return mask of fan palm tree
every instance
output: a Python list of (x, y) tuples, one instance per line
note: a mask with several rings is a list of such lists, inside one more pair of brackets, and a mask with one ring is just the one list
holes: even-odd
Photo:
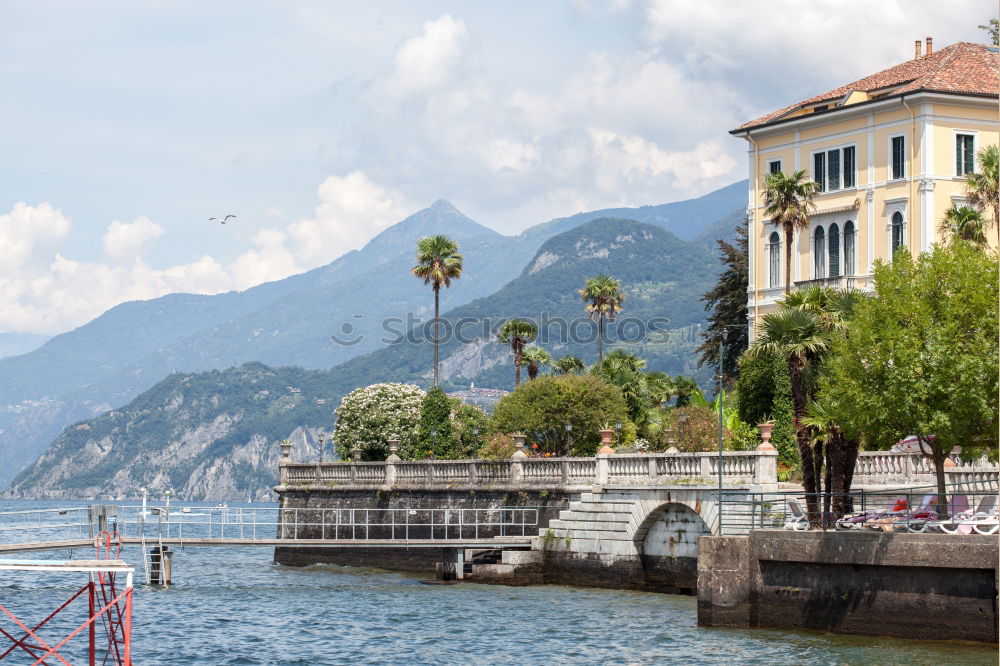
[(690, 405), (692, 396), (698, 389), (697, 383), (693, 378), (679, 375), (672, 380), (673, 395), (675, 396), (675, 407), (684, 407)]
[(603, 362), (603, 323), (605, 319), (614, 320), (617, 313), (622, 310), (622, 304), (625, 299), (625, 295), (620, 288), (621, 281), (604, 274), (600, 274), (592, 278), (585, 279), (585, 287), (577, 291), (586, 304), (585, 308), (590, 319), (597, 319), (599, 351), (598, 366)]
[(538, 375), (541, 367), (546, 366), (552, 363), (552, 357), (549, 352), (540, 347), (534, 346), (525, 348), (522, 354), (522, 362), (527, 364), (527, 368), (529, 380), (535, 379)]
[(433, 289), (435, 314), (434, 323), (434, 386), (439, 384), (439, 296), (441, 287), (450, 287), (451, 281), (460, 278), (463, 270), (463, 257), (458, 251), (458, 244), (442, 234), (419, 239), (417, 243), (417, 265), (412, 269), (412, 273), (426, 284), (431, 284)]
[(998, 247), (1000, 247), (1000, 185), (998, 185), (998, 171), (1000, 171), (1000, 148), (996, 145), (988, 145), (978, 151), (977, 156), (981, 171), (967, 174), (966, 190), (970, 203), (981, 211), (991, 211), (993, 219), (993, 224), (997, 227), (998, 241)]
[(808, 227), (808, 215), (816, 208), (812, 200), (819, 190), (817, 182), (809, 180), (805, 170), (800, 170), (790, 174), (779, 172), (767, 174), (764, 183), (764, 214), (783, 229), (785, 245), (785, 295), (790, 294), (791, 287), (792, 248), (795, 230)]
[(523, 360), (523, 353), (525, 346), (537, 336), (537, 327), (526, 320), (512, 319), (505, 322), (501, 327), (497, 335), (498, 342), (510, 345), (514, 353), (515, 375), (515, 387), (520, 385), (521, 368)]
[(569, 355), (561, 358), (555, 361), (552, 366), (553, 370), (556, 374), (577, 374), (585, 368), (584, 362), (576, 356)]
[(969, 206), (960, 206), (954, 205), (945, 212), (945, 216), (939, 229), (950, 238), (963, 240), (983, 249), (987, 244), (985, 229), (986, 221), (978, 210)]
[(818, 474), (821, 462), (814, 459), (809, 429), (803, 421), (812, 391), (809, 382), (812, 369), (828, 346), (829, 337), (819, 316), (811, 309), (785, 306), (763, 316), (759, 336), (747, 352), (751, 357), (776, 355), (786, 360), (789, 368), (797, 444), (803, 471), (803, 484), (806, 495), (810, 522), (815, 524), (818, 518), (817, 490)]

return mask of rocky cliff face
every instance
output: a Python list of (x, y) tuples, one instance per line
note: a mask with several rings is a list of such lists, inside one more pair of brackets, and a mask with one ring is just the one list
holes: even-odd
[(324, 373), (285, 368), (275, 369), (252, 363), (225, 371), (190, 375), (173, 375), (123, 408), (69, 427), (39, 460), (18, 477), (5, 496), (19, 498), (72, 499), (118, 499), (137, 496), (140, 487), (146, 487), (154, 496), (170, 488), (179, 499), (216, 501), (229, 500), (271, 500), (277, 479), (280, 440), (292, 439), (295, 460), (316, 460), (318, 428), (330, 426), (335, 400), (325, 393)]

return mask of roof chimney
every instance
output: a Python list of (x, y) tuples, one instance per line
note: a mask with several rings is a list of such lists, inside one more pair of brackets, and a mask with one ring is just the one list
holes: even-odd
[(921, 40), (915, 40), (915, 54), (914, 59), (920, 59), (922, 55), (921, 50)]
[(925, 55), (930, 55), (933, 51), (933, 44), (931, 36), (927, 36), (925, 42), (926, 40), (926, 46)]

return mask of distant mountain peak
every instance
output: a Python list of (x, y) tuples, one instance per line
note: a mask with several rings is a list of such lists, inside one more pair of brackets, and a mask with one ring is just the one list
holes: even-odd
[(442, 198), (437, 198), (426, 210), (441, 213), (453, 213), (461, 215), (465, 217), (452, 203)]

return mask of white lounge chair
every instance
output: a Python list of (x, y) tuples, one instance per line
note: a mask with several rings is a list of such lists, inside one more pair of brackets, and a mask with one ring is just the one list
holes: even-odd
[(806, 513), (802, 508), (798, 501), (794, 499), (788, 499), (787, 502), (792, 515), (787, 518), (783, 529), (788, 530), (801, 531), (810, 530), (810, 525)]
[[(988, 528), (991, 519), (993, 526), (997, 525), (995, 510), (997, 495), (991, 494), (983, 496), (975, 510), (967, 510), (956, 513), (946, 520), (929, 521), (926, 525), (928, 530), (936, 529), (949, 534), (971, 534), (974, 530), (976, 525), (982, 523), (984, 528)], [(996, 531), (996, 527), (988, 534)]]

